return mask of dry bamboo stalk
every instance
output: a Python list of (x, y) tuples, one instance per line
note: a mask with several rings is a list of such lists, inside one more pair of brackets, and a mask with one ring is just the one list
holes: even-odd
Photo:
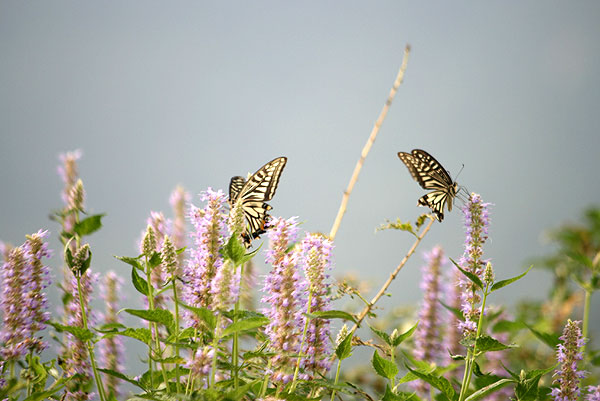
[(385, 103), (366, 143), (362, 150), (361, 155), (355, 167), (348, 185), (343, 194), (342, 201), (335, 220), (329, 235), (330, 239), (334, 240), (346, 210), (349, 197), (357, 180), (363, 164), (376, 138), (380, 128), (386, 116), (397, 91), (403, 80), (407, 64), (410, 51), (410, 44), (405, 47), (402, 63), (388, 97)]
[(390, 275), (379, 291), (367, 305), (366, 305), (358, 316), (357, 321), (353, 328), (349, 332), (353, 332), (358, 326), (366, 316), (376, 303), (384, 294), (387, 289), (405, 264), (415, 251), (417, 247), (429, 230), (434, 222), (434, 218), (430, 216), (429, 218), (430, 220), (428, 224), (417, 238), (409, 250), (400, 263), (396, 268)]

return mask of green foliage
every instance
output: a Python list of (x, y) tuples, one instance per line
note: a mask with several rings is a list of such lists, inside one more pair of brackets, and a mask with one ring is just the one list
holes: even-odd
[(392, 362), (384, 358), (379, 355), (378, 351), (374, 351), (371, 362), (374, 369), (377, 374), (381, 376), (390, 380), (394, 378), (398, 373), (398, 367)]
[(494, 283), (491, 288), (490, 292), (493, 292), (498, 290), (522, 278), (530, 271), (533, 266), (532, 264), (525, 272), (515, 277), (508, 279), (499, 281)]
[(86, 218), (75, 224), (74, 228), (74, 232), (81, 237), (89, 235), (99, 230), (102, 226), (101, 219), (107, 214), (96, 214), (98, 215), (93, 215)]

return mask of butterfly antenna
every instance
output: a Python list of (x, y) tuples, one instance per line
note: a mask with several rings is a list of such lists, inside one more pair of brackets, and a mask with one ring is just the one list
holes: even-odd
[(462, 172), (464, 168), (464, 164), (463, 162), (462, 166), (454, 180), (454, 182), (456, 182), (461, 172)]

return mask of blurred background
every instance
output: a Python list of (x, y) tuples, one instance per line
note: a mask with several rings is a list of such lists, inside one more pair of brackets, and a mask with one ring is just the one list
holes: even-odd
[[(393, 0), (373, 2), (161, 2), (28, 2), (6, 1), (0, 2), (0, 240), (20, 245), (25, 235), (42, 228), (51, 230), (56, 282), (60, 264), (59, 225), (47, 219), (50, 212), (61, 208), (62, 183), (56, 171), (60, 153), (81, 148), (80, 173), (87, 193), (86, 208), (93, 213), (106, 212), (103, 229), (90, 238), (96, 271), (115, 270), (127, 278), (130, 268), (114, 259), (112, 255), (133, 255), (150, 211), (163, 211), (170, 218), (169, 194), (180, 183), (200, 206), (198, 194), (209, 187), (226, 190), (231, 176), (253, 172), (275, 156), (289, 157), (272, 205), (272, 215), (299, 216), (305, 231), (329, 232), (356, 161), (389, 92), (408, 42), (412, 49), (404, 81), (362, 171), (336, 239), (336, 275), (353, 272), (371, 283), (374, 294), (414, 241), (408, 233), (374, 230), (387, 219), (413, 220), (425, 210), (415, 206), (423, 192), (395, 154), (420, 147), (431, 153), (455, 176), (465, 164), (457, 181), (492, 204), (492, 224), (484, 255), (493, 261), (498, 280), (517, 275), (535, 258), (553, 251), (543, 231), (580, 218), (584, 209), (600, 201), (598, 170), (600, 112), (600, 3), (593, 1), (567, 2), (429, 2), (421, 4)], [(383, 307), (418, 303), (421, 253), (439, 243), (456, 260), (463, 252), (464, 227), (458, 207), (437, 223), (391, 287)], [(548, 272), (534, 269), (525, 279), (493, 295), (491, 303), (512, 305), (517, 299), (545, 298), (551, 282)], [(599, 330), (600, 296), (592, 298), (592, 330)], [(128, 285), (129, 302), (140, 302)]]

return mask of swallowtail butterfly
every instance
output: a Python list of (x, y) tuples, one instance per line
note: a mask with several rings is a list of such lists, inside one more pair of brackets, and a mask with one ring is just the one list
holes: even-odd
[(447, 203), (448, 212), (452, 210), (453, 203), (458, 191), (458, 184), (452, 180), (449, 174), (436, 159), (425, 151), (420, 149), (415, 149), (410, 153), (398, 152), (398, 156), (407, 167), (412, 176), (420, 185), (424, 189), (429, 189), (434, 190), (421, 197), (418, 201), (418, 206), (426, 206), (430, 208), (440, 223), (444, 217), (444, 207)]
[(240, 176), (235, 176), (231, 178), (229, 189), (229, 203), (232, 208), (239, 200), (247, 223), (246, 230), (242, 233), (242, 237), (246, 246), (249, 246), (252, 240), (258, 238), (261, 234), (265, 233), (265, 224), (271, 218), (267, 213), (272, 207), (265, 202), (272, 199), (276, 191), (280, 176), (284, 168), (287, 161), (287, 157), (279, 157), (267, 163), (246, 180), (246, 179)]

